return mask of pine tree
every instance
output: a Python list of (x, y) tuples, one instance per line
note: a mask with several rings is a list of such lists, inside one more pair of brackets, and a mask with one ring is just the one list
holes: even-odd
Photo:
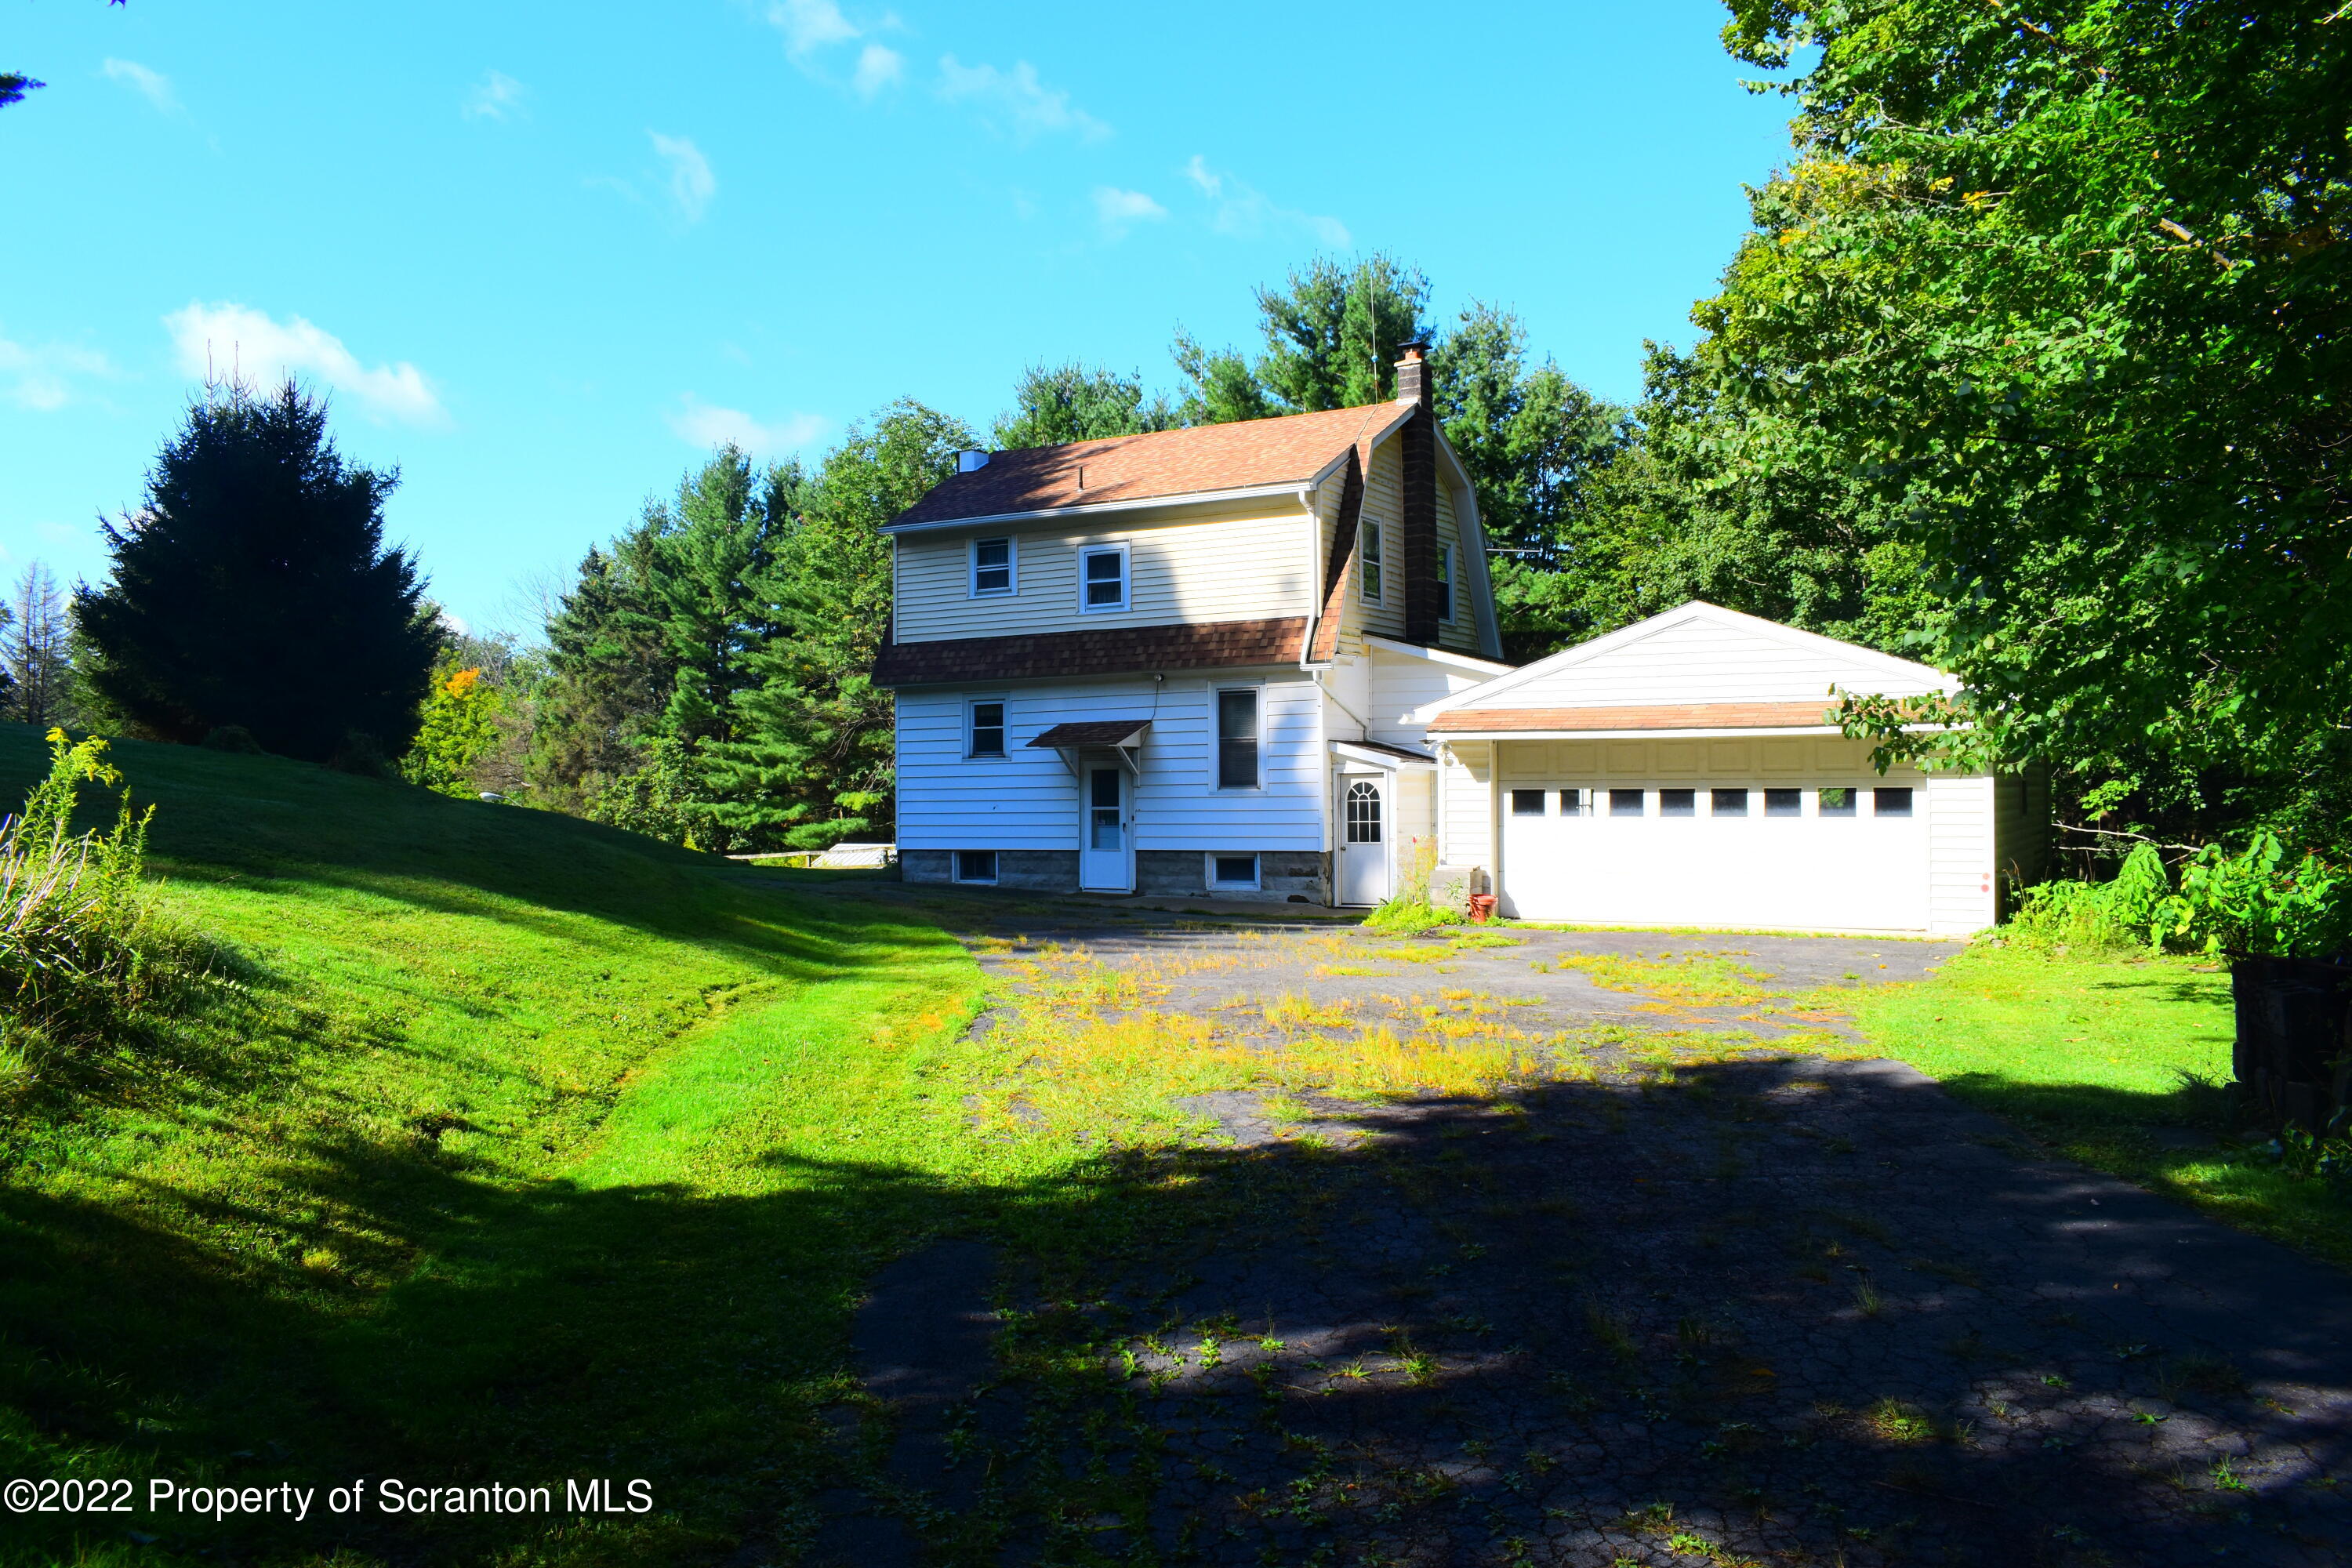
[(105, 586), (77, 591), (72, 616), (90, 656), (89, 688), (123, 720), (160, 738), (189, 743), (225, 725), (246, 728), (268, 752), (323, 762), (341, 751), (397, 756), (414, 737), (442, 634), (412, 557), (383, 545), (382, 508), (398, 475), (343, 460), (328, 435), (326, 403), (290, 382), (266, 396), (241, 386), (210, 390), (194, 404), (148, 476), (144, 508), (103, 529), (114, 564)]
[(6, 680), (5, 711), (10, 719), (43, 729), (72, 720), (70, 626), (61, 588), (47, 565), (37, 560), (29, 563), (19, 576), (5, 612), (0, 614), (0, 667), (5, 667)]

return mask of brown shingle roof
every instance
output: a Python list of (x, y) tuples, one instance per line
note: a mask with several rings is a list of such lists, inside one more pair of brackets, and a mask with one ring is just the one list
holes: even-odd
[(1169, 625), (888, 644), (878, 649), (873, 680), (883, 687), (970, 683), (1035, 677), (1286, 664), (1297, 660), (1306, 623), (1303, 616), (1258, 620)]
[(1819, 701), (1799, 701), (1531, 709), (1459, 709), (1439, 714), (1428, 728), (1432, 733), (1567, 732), (1614, 731), (1777, 729), (1821, 727), (1831, 723), (1831, 705)]
[(1369, 439), (1385, 425), (1412, 412), (1409, 405), (1386, 404), (996, 453), (983, 468), (950, 476), (892, 521), (893, 527), (1309, 481), (1354, 444)]
[(1053, 726), (1026, 743), (1030, 748), (1056, 749), (1066, 747), (1108, 747), (1120, 744), (1149, 728), (1152, 721), (1148, 718), (1118, 721), (1067, 722)]

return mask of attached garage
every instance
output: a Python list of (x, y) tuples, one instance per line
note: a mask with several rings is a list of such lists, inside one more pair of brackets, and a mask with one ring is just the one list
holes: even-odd
[(1827, 719), (1837, 690), (1905, 697), (1953, 689), (1949, 679), (1926, 667), (1706, 605), (1692, 604), (1529, 666), (1424, 712), (1430, 741), (1438, 746), (1442, 856), (1447, 865), (1486, 871), (1508, 916), (1577, 923), (1758, 928), (1960, 935), (1994, 923), (2001, 872), (2030, 878), (2040, 871), (2039, 787), (2032, 776), (1872, 769), (1867, 742), (1846, 740)]

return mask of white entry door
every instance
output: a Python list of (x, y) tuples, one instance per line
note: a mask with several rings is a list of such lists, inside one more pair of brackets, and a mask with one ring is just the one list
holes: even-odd
[(1376, 905), (1386, 900), (1390, 893), (1389, 824), (1382, 780), (1367, 777), (1342, 777), (1339, 787), (1342, 830), (1339, 836), (1338, 880), (1340, 904), (1358, 906)]
[(1085, 889), (1126, 892), (1133, 889), (1131, 795), (1124, 770), (1117, 765), (1089, 765), (1085, 769), (1080, 883)]

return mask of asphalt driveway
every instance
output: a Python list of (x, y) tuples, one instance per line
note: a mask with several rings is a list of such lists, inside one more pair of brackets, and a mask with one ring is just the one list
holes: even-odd
[[(1139, 1243), (1050, 1268), (1006, 1237), (953, 1240), (893, 1267), (861, 1321), (859, 1352), (895, 1420), (887, 1458), (829, 1498), (816, 1556), (832, 1561), (1471, 1563), (2338, 1563), (2352, 1559), (2352, 1296), (2344, 1275), (2104, 1176), (2056, 1162), (1901, 1064), (1762, 1050), (1657, 1072), (1601, 1071), (1491, 1096), (1273, 1104), (1247, 1089), (1198, 1096), (1199, 1137), (1130, 1162), (1135, 1193), (1169, 1194)], [(1538, 1041), (1592, 1026), (1817, 1041), (1838, 1029), (1822, 988), (1920, 978), (1954, 951), (1948, 944), (1751, 936), (1514, 931), (1515, 947), (1375, 942), (1344, 931), (984, 906), (961, 921), (1015, 999), (1039, 952), (1153, 977), (1155, 1006), (1237, 1019), (1287, 994), (1380, 1010), (1498, 997), (1496, 1021)]]

